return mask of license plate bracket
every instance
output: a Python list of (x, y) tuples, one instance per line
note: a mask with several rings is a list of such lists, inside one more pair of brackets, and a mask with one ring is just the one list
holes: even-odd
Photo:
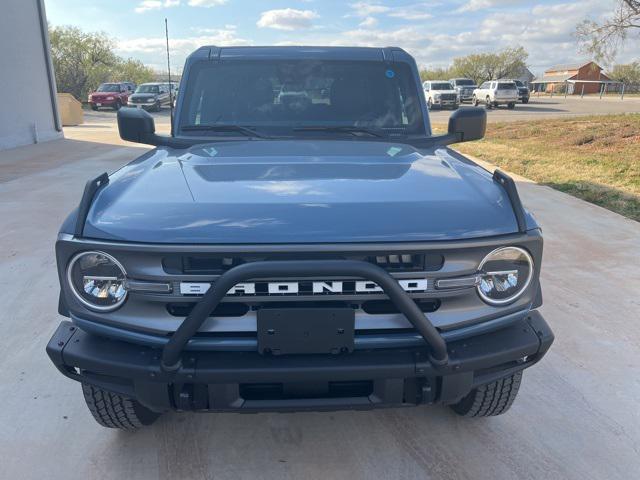
[(261, 354), (270, 353), (275, 355), (294, 354), (336, 354), (346, 352), (352, 352), (354, 348), (354, 337), (355, 311), (350, 308), (301, 308), (271, 309), (267, 308), (257, 311), (257, 326), (258, 350)]

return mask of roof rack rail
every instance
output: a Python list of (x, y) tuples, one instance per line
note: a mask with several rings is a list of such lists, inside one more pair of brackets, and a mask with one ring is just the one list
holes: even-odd
[(87, 181), (84, 190), (82, 198), (79, 205), (75, 229), (75, 236), (80, 238), (83, 234), (84, 228), (89, 211), (96, 193), (99, 189), (109, 183), (109, 178), (106, 172), (91, 180)]
[(520, 198), (513, 178), (501, 170), (500, 169), (496, 169), (493, 174), (493, 180), (499, 183), (504, 189), (509, 199), (516, 218), (519, 233), (523, 233), (527, 232), (525, 211)]

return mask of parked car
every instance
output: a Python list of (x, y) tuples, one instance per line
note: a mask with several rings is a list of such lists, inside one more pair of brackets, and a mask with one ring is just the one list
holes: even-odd
[(131, 92), (130, 91), (125, 83), (102, 83), (96, 90), (96, 91), (89, 94), (88, 101), (92, 110), (97, 110), (102, 107), (107, 107), (116, 110), (128, 104), (128, 99)]
[(440, 108), (449, 107), (455, 110), (459, 107), (458, 93), (448, 81), (426, 81), (422, 83), (427, 104), (429, 109), (436, 107)]
[(486, 81), (481, 86), (474, 90), (472, 100), (473, 104), (477, 106), (481, 103), (485, 104), (487, 109), (501, 105), (507, 105), (508, 109), (513, 109), (518, 99), (518, 90), (514, 81)]
[(120, 82), (125, 85), (128, 91), (132, 93), (135, 92), (136, 86), (136, 84), (135, 83), (126, 81), (127, 82)]
[(450, 85), (451, 84), (458, 94), (459, 102), (463, 103), (467, 101), (472, 102), (473, 92), (477, 87), (476, 83), (472, 79), (464, 78), (455, 78), (449, 80)]
[(141, 108), (153, 111), (160, 111), (163, 106), (169, 106), (170, 104), (169, 83), (163, 83), (155, 82), (153, 83), (145, 83), (138, 86), (133, 94), (129, 98), (129, 103), (131, 107)]
[(518, 89), (518, 97), (520, 101), (524, 104), (528, 104), (530, 97), (530, 91), (529, 89), (522, 81), (518, 80), (513, 80), (516, 85)]
[[(226, 411), (319, 410), (445, 404), (461, 415), (474, 417), (504, 414), (516, 398), (523, 370), (540, 361), (553, 342), (553, 333), (537, 309), (542, 303), (540, 280), (543, 244), (541, 228), (522, 205), (513, 179), (498, 170), (492, 173), (447, 147), (454, 143), (481, 139), (485, 133), (487, 113), (481, 109), (460, 109), (450, 115), (447, 134), (433, 136), (414, 58), (400, 48), (207, 47), (199, 49), (187, 58), (171, 136), (156, 134), (153, 116), (141, 109), (123, 108), (117, 113), (121, 139), (156, 146), (116, 172), (89, 180), (79, 204), (62, 225), (55, 247), (61, 290), (59, 312), (66, 317), (47, 344), (48, 355), (61, 373), (82, 384), (84, 399), (96, 421), (103, 426), (130, 430), (150, 424), (164, 411)], [(290, 82), (304, 90), (324, 87), (328, 97), (301, 104), (277, 101), (280, 84)]]

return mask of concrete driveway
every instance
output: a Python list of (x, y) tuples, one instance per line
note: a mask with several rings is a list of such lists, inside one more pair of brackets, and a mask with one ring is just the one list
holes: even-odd
[(441, 406), (366, 412), (274, 414), (168, 414), (148, 429), (132, 434), (99, 428), (85, 407), (79, 385), (57, 373), (43, 351), (60, 318), (56, 313), (58, 286), (53, 250), (57, 229), (67, 213), (78, 203), (85, 180), (103, 171), (112, 171), (144, 152), (146, 148), (112, 145), (113, 139), (95, 129), (79, 127), (66, 135), (75, 138), (0, 153), (0, 366), (0, 477), (10, 479), (295, 479), (303, 478), (512, 479), (628, 479), (638, 477), (640, 470), (640, 270), (640, 224), (550, 189), (527, 182), (518, 183), (523, 199), (542, 224), (546, 239), (543, 278), (545, 301), (543, 313), (556, 332), (556, 342), (544, 361), (526, 372), (520, 394), (509, 414), (491, 419), (463, 419)]

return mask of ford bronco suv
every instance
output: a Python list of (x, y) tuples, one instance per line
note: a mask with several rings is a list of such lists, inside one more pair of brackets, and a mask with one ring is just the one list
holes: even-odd
[[(450, 405), (459, 415), (476, 416), (498, 415), (509, 409), (518, 391), (523, 371), (542, 359), (554, 337), (537, 308), (542, 304), (540, 277), (543, 243), (540, 227), (523, 207), (513, 180), (499, 170), (491, 173), (447, 147), (451, 144), (483, 138), (487, 112), (466, 107), (451, 114), (447, 134), (433, 135), (415, 61), (399, 48), (210, 47), (199, 48), (186, 61), (170, 135), (156, 135), (152, 116), (143, 109), (123, 108), (117, 113), (121, 138), (156, 147), (110, 175), (103, 174), (87, 183), (77, 209), (63, 223), (55, 246), (61, 291), (58, 311), (65, 317), (46, 347), (49, 357), (62, 374), (81, 383), (88, 408), (100, 425), (130, 430), (149, 424), (165, 411), (248, 412), (347, 409), (434, 404)], [(282, 91), (305, 92), (304, 101), (281, 102)]]

